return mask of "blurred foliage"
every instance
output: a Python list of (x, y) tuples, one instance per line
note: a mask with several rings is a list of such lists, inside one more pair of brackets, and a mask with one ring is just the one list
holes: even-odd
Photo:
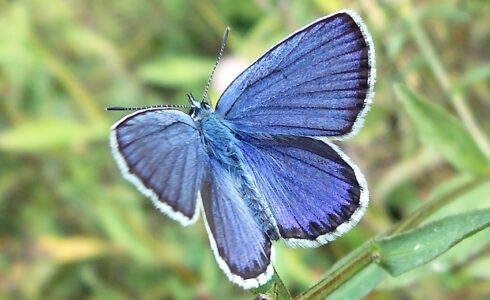
[[(490, 181), (479, 180), (479, 185), (467, 185), (488, 173), (490, 152), (490, 32), (490, 1), (444, 1), (398, 0), (391, 1), (285, 0), (228, 1), (220, 0), (121, 0), (117, 1), (77, 0), (0, 0), (0, 299), (252, 299), (254, 295), (230, 283), (215, 263), (202, 222), (185, 229), (161, 214), (121, 176), (112, 158), (108, 144), (109, 126), (123, 115), (103, 111), (106, 106), (139, 106), (187, 102), (185, 93), (201, 94), (215, 59), (225, 27), (232, 29), (224, 60), (218, 70), (211, 98), (216, 101), (223, 86), (233, 78), (233, 69), (241, 68), (289, 33), (318, 18), (343, 8), (353, 9), (361, 14), (373, 36), (376, 49), (378, 77), (373, 107), (360, 134), (341, 145), (366, 174), (371, 193), (370, 206), (360, 225), (338, 240), (317, 249), (291, 249), (278, 244), (275, 268), (293, 296), (309, 288), (325, 274), (333, 264), (366, 241), (384, 232), (401, 220), (407, 220), (425, 203), (434, 203), (427, 218), (435, 222), (418, 229), (422, 232), (434, 224), (446, 224), (445, 217), (490, 205)], [(377, 265), (371, 264), (334, 294), (338, 298), (357, 299), (369, 293), (368, 299), (490, 299), (490, 233), (488, 229), (465, 240), (432, 262), (397, 277), (390, 277)], [(449, 195), (452, 201), (435, 201)]]

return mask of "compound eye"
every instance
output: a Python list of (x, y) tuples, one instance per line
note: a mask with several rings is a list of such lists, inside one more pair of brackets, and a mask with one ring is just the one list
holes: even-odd
[(191, 107), (189, 111), (189, 115), (192, 117), (195, 117), (195, 111), (196, 111), (194, 107)]

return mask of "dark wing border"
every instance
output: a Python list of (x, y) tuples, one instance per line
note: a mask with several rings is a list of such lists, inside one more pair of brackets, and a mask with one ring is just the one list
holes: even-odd
[(117, 134), (117, 127), (128, 119), (134, 117), (135, 115), (154, 110), (162, 110), (162, 108), (151, 108), (149, 109), (139, 110), (122, 118), (111, 127), (110, 140), (110, 144), (113, 155), (124, 178), (135, 185), (140, 192), (145, 196), (151, 199), (153, 203), (160, 211), (179, 223), (184, 226), (187, 226), (193, 224), (198, 220), (200, 211), (199, 207), (202, 203), (200, 192), (198, 192), (195, 212), (191, 218), (189, 218), (182, 213), (174, 210), (171, 206), (159, 200), (158, 195), (152, 190), (146, 187), (144, 183), (140, 180), (138, 176), (130, 172), (129, 167), (119, 149)]
[(273, 277), (274, 271), (273, 264), (275, 260), (276, 252), (273, 244), (270, 249), (271, 253), (270, 262), (266, 269), (266, 271), (254, 278), (244, 278), (239, 275), (233, 273), (230, 268), (226, 262), (222, 257), (218, 249), (216, 241), (209, 225), (207, 219), (202, 202), (201, 200), (199, 204), (201, 207), (202, 213), (211, 248), (219, 267), (232, 282), (246, 289), (256, 288), (265, 284)]
[[(275, 248), (271, 241), (266, 237), (265, 245), (269, 251), (268, 262), (263, 272), (252, 274), (247, 278), (233, 269), (233, 266), (226, 262), (226, 255), (221, 252), (213, 232), (212, 228), (217, 229), (214, 224), (214, 220), (208, 220), (208, 216), (206, 212), (205, 206), (207, 202), (217, 201), (213, 199), (207, 201), (207, 194), (211, 194), (210, 190), (212, 190), (217, 178), (231, 182), (231, 179), (225, 176), (221, 176), (209, 173), (204, 176), (208, 178), (207, 183), (205, 178), (204, 180), (202, 190), (204, 196), (199, 204), (201, 208), (205, 226), (207, 231), (211, 248), (217, 262), (219, 266), (228, 278), (232, 282), (246, 289), (256, 288), (267, 283), (272, 277), (274, 273), (273, 265), (275, 258)], [(212, 203), (208, 209), (210, 209), (209, 213), (211, 213)], [(233, 191), (230, 195), (234, 195)]]
[(366, 179), (358, 167), (339, 147), (326, 139), (318, 138), (313, 138), (325, 143), (333, 149), (353, 170), (356, 178), (360, 187), (359, 205), (357, 208), (348, 219), (338, 226), (331, 232), (319, 236), (312, 240), (308, 239), (286, 238), (281, 238), (288, 246), (296, 248), (297, 247), (316, 247), (324, 245), (336, 239), (346, 233), (356, 225), (364, 215), (367, 209), (369, 202), (369, 191)]
[(298, 30), (292, 33), (282, 40), (273, 46), (253, 62), (229, 84), (220, 97), (216, 105), (216, 109), (219, 110), (219, 106), (222, 96), (226, 93), (229, 88), (233, 86), (236, 80), (253, 65), (258, 61), (267, 56), (272, 51), (281, 44), (304, 30), (317, 23), (340, 14), (345, 14), (351, 17), (359, 28), (364, 39), (368, 47), (368, 63), (370, 68), (370, 72), (368, 76), (368, 89), (364, 101), (362, 110), (358, 114), (350, 131), (342, 135), (336, 136), (324, 136), (327, 138), (333, 140), (343, 140), (348, 139), (356, 135), (362, 127), (364, 123), (364, 118), (370, 109), (371, 104), (374, 96), (374, 88), (376, 80), (376, 64), (374, 43), (370, 34), (360, 15), (355, 11), (344, 9), (316, 20), (310, 23)]

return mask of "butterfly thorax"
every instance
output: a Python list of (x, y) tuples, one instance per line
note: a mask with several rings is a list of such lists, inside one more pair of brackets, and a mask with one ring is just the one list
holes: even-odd
[(258, 191), (257, 185), (254, 180), (251, 172), (244, 162), (243, 154), (239, 146), (241, 142), (232, 129), (230, 124), (219, 115), (213, 112), (207, 114), (198, 120), (194, 119), (201, 134), (201, 138), (205, 146), (205, 150), (210, 159), (217, 161), (229, 174), (235, 184), (235, 188), (250, 210), (256, 221), (271, 240), (276, 240), (280, 237), (272, 214), (263, 197)]

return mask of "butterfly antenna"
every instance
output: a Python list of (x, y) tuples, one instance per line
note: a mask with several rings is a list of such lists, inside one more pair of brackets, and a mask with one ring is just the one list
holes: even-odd
[(230, 32), (230, 28), (228, 26), (225, 31), (220, 50), (215, 64), (213, 68), (207, 84), (204, 90), (202, 102), (206, 101), (207, 98), (208, 100), (208, 91), (214, 75), (216, 69), (222, 57), (227, 41), (229, 32)]
[(190, 106), (183, 105), (179, 105), (175, 104), (176, 105), (156, 105), (144, 107), (107, 107), (106, 110), (109, 111), (124, 111), (131, 110), (131, 111), (148, 109), (155, 108), (190, 108)]

